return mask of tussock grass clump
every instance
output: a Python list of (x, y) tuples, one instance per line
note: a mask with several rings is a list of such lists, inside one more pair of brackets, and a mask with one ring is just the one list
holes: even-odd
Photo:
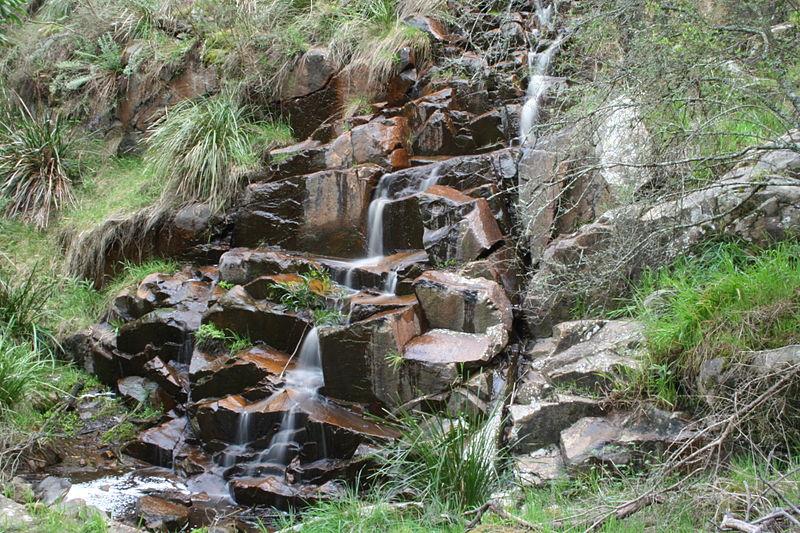
[(255, 121), (248, 108), (239, 104), (231, 93), (224, 92), (215, 96), (195, 101), (186, 101), (178, 105), (154, 125), (148, 141), (147, 162), (156, 180), (165, 183), (161, 203), (172, 204), (208, 203), (216, 210), (223, 208), (240, 189), (245, 173), (257, 166), (259, 150), (291, 139), (288, 128), (266, 127)]
[(501, 478), (498, 462), (503, 453), (498, 448), (497, 424), (498, 418), (496, 414), (485, 419), (477, 414), (466, 413), (438, 415), (422, 415), (417, 413), (401, 412), (395, 425), (402, 436), (386, 455), (381, 457), (382, 467), (378, 473), (378, 477), (388, 479), (387, 488), (393, 494), (414, 494), (414, 500), (459, 513), (482, 505), (499, 485)]
[(53, 214), (74, 201), (74, 186), (79, 181), (81, 172), (79, 140), (68, 122), (59, 117), (51, 119), (32, 114), (23, 104), (21, 116), (13, 119), (7, 116), (0, 123), (0, 193), (6, 200), (4, 211), (7, 216), (18, 216), (40, 228), (47, 227)]
[(21, 342), (12, 335), (13, 321), (10, 327), (0, 328), (0, 411), (13, 406), (23, 398), (28, 392), (42, 388), (46, 375), (53, 369), (53, 361), (38, 348), (36, 342)]

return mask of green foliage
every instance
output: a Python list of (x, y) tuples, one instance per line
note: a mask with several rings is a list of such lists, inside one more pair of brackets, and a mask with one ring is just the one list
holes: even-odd
[(402, 353), (398, 351), (392, 351), (385, 354), (384, 358), (387, 363), (392, 369), (396, 371), (401, 368), (405, 360)]
[(380, 454), (378, 459), (382, 464), (376, 475), (380, 479), (388, 479), (387, 487), (392, 494), (412, 495), (416, 501), (423, 501), (458, 514), (477, 507), (484, 503), (499, 485), (501, 478), (499, 461), (503, 451), (498, 448), (496, 413), (484, 419), (478, 414), (448, 413), (443, 416), (402, 412), (394, 425), (403, 436), (384, 454)]
[(0, 0), (0, 45), (10, 44), (9, 43), (3, 31), (3, 25), (10, 22), (15, 23), (21, 22), (21, 16), (25, 13), (24, 9), (26, 2), (23, 0)]
[(91, 507), (67, 507), (48, 505), (41, 503), (31, 503), (26, 507), (34, 519), (34, 523), (26, 526), (20, 526), (26, 529), (15, 529), (14, 524), (11, 524), (9, 533), (14, 533), (18, 531), (35, 531), (39, 533), (107, 533), (109, 529), (101, 512)]
[[(0, 411), (12, 407), (30, 392), (42, 387), (47, 373), (52, 370), (52, 360), (40, 349), (35, 341), (21, 341), (13, 336), (10, 328), (0, 329)], [(14, 326), (13, 321), (10, 326)]]
[(298, 280), (281, 281), (274, 283), (270, 290), (270, 298), (281, 303), (286, 309), (293, 311), (311, 311), (318, 325), (332, 325), (341, 321), (342, 315), (338, 310), (326, 308), (331, 299), (339, 298), (340, 294), (328, 273), (317, 269), (298, 275)]
[(232, 354), (238, 353), (248, 349), (253, 346), (253, 342), (246, 336), (241, 336), (232, 331), (219, 329), (214, 323), (207, 323), (201, 325), (195, 333), (195, 338), (198, 348), (209, 351), (218, 351), (225, 350)]
[(260, 125), (255, 121), (249, 109), (238, 104), (235, 97), (229, 92), (224, 92), (212, 97), (186, 101), (177, 105), (153, 126), (148, 142), (146, 159), (155, 179), (164, 184), (162, 200), (165, 204), (209, 203), (215, 210), (223, 208), (240, 188), (245, 172), (256, 167), (259, 151), (286, 140), (286, 128)]
[(53, 214), (73, 202), (73, 186), (81, 178), (81, 169), (79, 141), (70, 124), (58, 116), (52, 119), (33, 114), (23, 105), (21, 109), (21, 115), (13, 119), (8, 115), (0, 121), (0, 195), (8, 199), (3, 212), (9, 216), (18, 216), (32, 223), (38, 228), (46, 228)]
[(56, 284), (53, 280), (39, 281), (36, 268), (26, 276), (20, 278), (0, 269), (0, 331), (16, 339), (42, 345), (52, 338), (43, 325), (47, 318), (46, 305), (55, 294)]
[[(742, 351), (774, 348), (800, 341), (800, 315), (797, 311), (800, 303), (800, 244), (786, 243), (764, 250), (750, 250), (737, 243), (716, 245), (697, 256), (679, 260), (674, 267), (647, 274), (636, 297), (641, 318), (646, 322), (649, 348), (656, 364), (677, 364), (685, 373), (694, 374), (704, 360), (714, 357), (736, 358)], [(658, 289), (661, 300), (648, 307), (644, 305), (644, 298)]]
[(223, 289), (225, 290), (229, 290), (233, 288), (234, 284), (230, 282), (222, 280), (218, 282), (218, 286)]
[(73, 59), (56, 64), (56, 69), (60, 72), (51, 83), (51, 92), (57, 92), (61, 90), (70, 91), (89, 91), (91, 100), (102, 100), (99, 105), (107, 105), (107, 101), (115, 99), (118, 85), (118, 77), (126, 70), (122, 60), (122, 51), (111, 33), (105, 33), (94, 44), (86, 49), (75, 50)]

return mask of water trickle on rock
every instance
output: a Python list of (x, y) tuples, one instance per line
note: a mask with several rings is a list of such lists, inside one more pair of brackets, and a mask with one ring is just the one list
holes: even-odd
[(562, 44), (563, 36), (556, 39), (541, 53), (530, 52), (528, 58), (530, 77), (526, 92), (526, 100), (521, 112), (520, 121), (520, 141), (523, 145), (534, 142), (535, 138), (532, 131), (538, 120), (541, 103), (551, 85), (552, 81), (547, 75), (548, 70), (554, 56)]

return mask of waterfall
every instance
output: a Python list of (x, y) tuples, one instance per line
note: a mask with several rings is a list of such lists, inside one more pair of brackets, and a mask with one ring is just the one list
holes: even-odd
[[(355, 286), (354, 273), (355, 269), (359, 267), (377, 265), (385, 255), (384, 238), (384, 209), (390, 202), (402, 197), (412, 195), (426, 190), (437, 183), (439, 178), (439, 167), (435, 164), (433, 170), (426, 176), (421, 177), (398, 191), (393, 192), (396, 176), (392, 174), (387, 174), (381, 177), (378, 183), (374, 197), (368, 208), (367, 227), (367, 257), (348, 262), (343, 282), (344, 286), (354, 290), (360, 290)], [(390, 271), (384, 283), (383, 292), (394, 294), (397, 283), (397, 271)]]
[(318, 327), (313, 327), (303, 340), (298, 352), (295, 366), (285, 374), (285, 388), (276, 394), (286, 393), (291, 390), (293, 397), (292, 403), (283, 416), (278, 430), (272, 438), (268, 446), (257, 458), (250, 468), (251, 473), (266, 462), (285, 466), (289, 463), (288, 450), (298, 430), (298, 412), (303, 403), (316, 399), (320, 388), (324, 385), (324, 377), (321, 366), (321, 359)]
[(530, 77), (526, 93), (526, 100), (520, 115), (520, 144), (528, 144), (534, 140), (532, 130), (537, 123), (541, 102), (549, 88), (551, 82), (547, 74), (551, 62), (555, 54), (563, 42), (563, 36), (559, 36), (542, 52), (538, 54), (531, 52), (528, 58)]

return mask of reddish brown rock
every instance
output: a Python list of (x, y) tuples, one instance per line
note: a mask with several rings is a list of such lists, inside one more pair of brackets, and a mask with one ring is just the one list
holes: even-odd
[(201, 352), (196, 350), (193, 356), (190, 371), (192, 397), (194, 401), (211, 397), (221, 397), (240, 392), (259, 383), (266, 378), (276, 386), (282, 373), (293, 368), (288, 355), (265, 347), (255, 346), (243, 352), (229, 356), (209, 357)]
[(484, 256), (503, 241), (503, 236), (486, 200), (482, 198), (474, 199), (454, 189), (438, 185), (434, 185), (419, 195), (419, 205), (424, 227), (423, 244), (433, 263), (444, 263), (451, 260), (462, 261), (470, 261)]
[(160, 498), (152, 496), (143, 496), (138, 499), (136, 506), (136, 513), (142, 525), (151, 530), (170, 531), (179, 530), (185, 527), (188, 523), (190, 512), (189, 507)]
[(485, 333), (494, 326), (500, 326), (507, 331), (511, 331), (512, 321), (512, 311), (510, 301), (497, 283), (481, 278), (466, 278), (455, 274), (438, 271), (427, 271), (414, 282), (415, 292), (428, 323), (433, 328), (440, 328), (469, 333)]
[(173, 452), (183, 440), (187, 427), (188, 422), (186, 418), (177, 418), (140, 433), (137, 438), (126, 445), (123, 451), (127, 454), (154, 465), (169, 468), (173, 466)]

